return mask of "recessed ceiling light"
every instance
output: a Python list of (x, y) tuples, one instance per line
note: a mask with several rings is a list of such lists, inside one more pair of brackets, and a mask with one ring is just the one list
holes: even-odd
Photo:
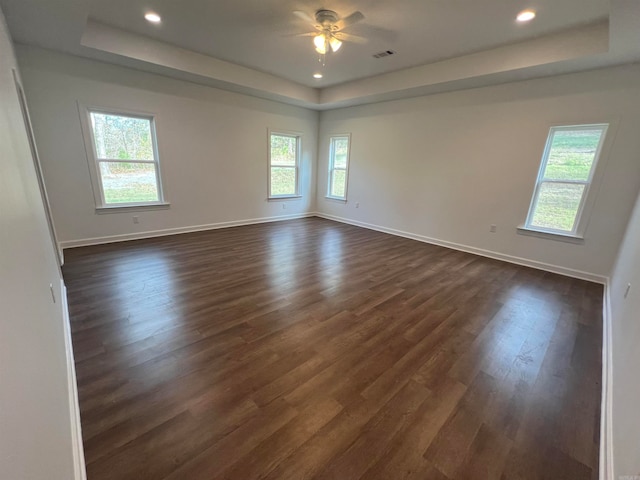
[(324, 76), (320, 73), (315, 73), (314, 75), (313, 73), (313, 78), (318, 79), (324, 78), (322, 77)]
[(528, 9), (522, 11), (518, 14), (516, 18), (518, 22), (526, 22), (530, 21), (534, 19), (537, 13), (533, 10)]
[(149, 12), (145, 14), (145, 19), (150, 22), (153, 23), (159, 23), (161, 22), (161, 18), (158, 14), (151, 12)]

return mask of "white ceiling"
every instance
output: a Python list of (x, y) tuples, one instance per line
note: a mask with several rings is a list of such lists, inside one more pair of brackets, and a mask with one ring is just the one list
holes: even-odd
[[(145, 70), (200, 83), (317, 109), (324, 109), (564, 73), (640, 61), (640, 0), (342, 0), (246, 0), (226, 1), (204, 0), (0, 0), (0, 4), (15, 41)], [(311, 15), (319, 8), (331, 8), (343, 16), (360, 9), (366, 19), (345, 31), (371, 39), (365, 46), (347, 42), (339, 52), (328, 56), (324, 70), (319, 63), (310, 38), (292, 36), (313, 29), (291, 12), (299, 9)], [(538, 11), (537, 19), (525, 25), (515, 22), (516, 13), (528, 7)], [(163, 17), (161, 25), (148, 24), (142, 16), (151, 9)], [(371, 58), (373, 53), (389, 49), (398, 53), (382, 59)], [(325, 75), (319, 82), (311, 77), (317, 70)]]
[[(312, 87), (322, 87), (484, 50), (607, 18), (609, 13), (609, 0), (323, 0), (251, 0), (229, 1), (193, 0), (91, 0), (89, 17), (98, 22), (150, 37), (173, 45), (276, 75)], [(312, 16), (319, 8), (332, 9), (343, 17), (359, 9), (366, 19), (344, 31), (368, 38), (366, 46), (347, 42), (340, 51), (328, 57), (324, 69), (319, 63), (310, 38), (289, 36), (313, 30), (311, 26), (292, 14), (293, 10), (302, 10)], [(516, 13), (525, 8), (535, 8), (539, 15), (532, 23), (520, 24), (515, 21)], [(150, 25), (142, 16), (151, 9), (163, 17), (161, 25)], [(371, 55), (384, 50), (394, 50), (396, 55), (375, 60)], [(312, 74), (321, 70), (325, 77), (318, 81), (313, 79)]]

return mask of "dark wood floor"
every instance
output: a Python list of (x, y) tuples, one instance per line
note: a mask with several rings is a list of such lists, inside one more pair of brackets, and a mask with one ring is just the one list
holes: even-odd
[(88, 480), (113, 479), (340, 479), (597, 479), (601, 365), (602, 286), (316, 218), (67, 250), (64, 274), (68, 289)]

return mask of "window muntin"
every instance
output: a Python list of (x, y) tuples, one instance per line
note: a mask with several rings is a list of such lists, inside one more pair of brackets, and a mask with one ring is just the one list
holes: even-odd
[(89, 110), (91, 138), (96, 165), (96, 173), (101, 206), (123, 206), (159, 204), (163, 202), (153, 117), (147, 117), (93, 110)]
[(587, 125), (552, 127), (547, 140), (534, 193), (526, 222), (525, 228), (553, 233), (576, 235), (580, 225), (581, 215), (602, 147), (608, 126), (606, 123), (596, 125)]
[(330, 151), (328, 181), (328, 190), (327, 197), (336, 199), (346, 200), (347, 192), (348, 170), (350, 142), (350, 135), (337, 135), (330, 137)]
[(270, 132), (269, 139), (269, 183), (268, 188), (269, 194), (269, 198), (282, 198), (298, 196), (298, 175), (300, 151), (300, 136), (295, 134), (291, 134)]

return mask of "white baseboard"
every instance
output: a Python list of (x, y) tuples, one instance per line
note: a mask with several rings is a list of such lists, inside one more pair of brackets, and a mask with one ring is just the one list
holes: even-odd
[(614, 480), (613, 455), (612, 418), (612, 364), (612, 320), (610, 290), (610, 282), (605, 283), (605, 289), (603, 305), (603, 335), (602, 358), (602, 383), (601, 416), (600, 445), (600, 469), (599, 476), (600, 480)]
[(570, 277), (594, 282), (604, 284), (607, 282), (607, 277), (600, 275), (554, 265), (483, 249), (429, 237), (421, 235), (349, 219), (326, 214), (317, 211), (314, 215), (323, 218), (390, 234), (444, 247), (490, 258), (554, 273)]
[(86, 480), (86, 472), (85, 461), (82, 437), (80, 413), (78, 397), (77, 383), (71, 335), (70, 324), (68, 309), (66, 287), (61, 280), (61, 301), (63, 312), (64, 331), (67, 366), (68, 391), (70, 411), (72, 446), (73, 450), (74, 472), (74, 480)]
[(303, 213), (301, 214), (296, 214), (240, 220), (193, 226), (141, 232), (83, 239), (59, 242), (62, 249), (119, 242), (179, 234), (233, 227), (238, 226), (267, 223), (315, 216), (315, 213)]

